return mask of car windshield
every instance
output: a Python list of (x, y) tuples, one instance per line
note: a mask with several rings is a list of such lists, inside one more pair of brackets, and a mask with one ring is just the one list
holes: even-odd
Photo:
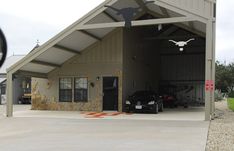
[(146, 96), (150, 96), (156, 94), (152, 91), (139, 91), (135, 92), (133, 96), (137, 97)]

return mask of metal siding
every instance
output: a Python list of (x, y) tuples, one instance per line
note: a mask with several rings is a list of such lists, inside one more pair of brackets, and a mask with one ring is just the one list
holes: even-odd
[(166, 81), (199, 81), (204, 80), (205, 71), (204, 67), (205, 63), (204, 60), (204, 55), (178, 55), (174, 56), (162, 56), (161, 59), (161, 80)]
[(122, 44), (122, 34), (121, 30), (119, 30), (112, 32), (112, 33), (103, 39), (101, 43), (98, 43), (84, 51), (82, 54), (82, 58), (78, 56), (77, 62), (80, 63), (121, 63), (122, 61), (122, 51), (119, 51), (123, 49), (121, 48)]
[(173, 6), (184, 9), (185, 10), (191, 12), (200, 16), (209, 18), (210, 8), (209, 2), (208, 2), (204, 0), (163, 0), (163, 2), (165, 2)]
[(156, 47), (155, 42), (146, 42), (142, 40), (142, 36), (141, 34), (144, 30), (137, 28), (133, 28), (132, 30), (124, 29), (123, 32), (123, 66), (123, 100), (126, 100), (129, 95), (132, 95), (135, 91), (153, 89), (157, 91), (158, 83), (158, 74), (157, 70), (158, 66), (158, 62), (157, 59), (159, 52)]

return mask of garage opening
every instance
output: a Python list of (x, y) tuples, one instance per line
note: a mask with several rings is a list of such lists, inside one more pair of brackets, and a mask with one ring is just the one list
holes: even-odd
[[(177, 24), (169, 24), (165, 25), (161, 25), (138, 27), (133, 27), (129, 29), (124, 29), (123, 33), (124, 37), (123, 60), (123, 100), (125, 100), (136, 91), (147, 90), (153, 90), (163, 97), (164, 101), (164, 107), (171, 108), (182, 108), (180, 109), (189, 108), (203, 108), (205, 104), (205, 92), (204, 88), (205, 80), (205, 38), (202, 36), (184, 28)], [(205, 30), (205, 25), (199, 22), (194, 22), (192, 23), (187, 23)], [(149, 15), (145, 15), (143, 19), (150, 19), (154, 17)], [(185, 42), (184, 47), (179, 46), (176, 42)]]

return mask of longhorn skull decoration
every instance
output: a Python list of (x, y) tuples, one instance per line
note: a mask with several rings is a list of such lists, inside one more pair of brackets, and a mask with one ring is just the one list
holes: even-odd
[[(120, 15), (124, 18), (125, 22), (125, 26), (126, 28), (130, 28), (132, 25), (132, 23), (131, 23), (134, 18), (134, 17), (137, 13), (138, 12), (142, 9), (141, 6), (140, 6), (136, 8), (132, 7), (128, 7), (120, 9), (115, 8), (111, 6), (105, 5), (105, 7), (107, 7), (111, 9), (116, 12), (116, 15)], [(155, 1), (147, 1), (143, 4), (146, 5), (150, 3), (152, 3)]]
[(177, 42), (173, 40), (170, 40), (168, 41), (173, 43), (181, 49), (179, 49), (182, 53), (184, 50), (184, 46), (189, 45), (187, 44), (191, 41), (194, 41), (195, 39), (196, 38), (191, 38), (193, 39), (190, 39), (186, 41), (179, 41)]

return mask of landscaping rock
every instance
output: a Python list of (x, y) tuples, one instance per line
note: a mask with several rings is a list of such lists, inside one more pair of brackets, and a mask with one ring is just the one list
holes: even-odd
[(209, 131), (206, 149), (206, 151), (234, 151), (234, 112), (228, 109), (227, 105), (227, 101), (222, 101), (220, 102), (216, 102), (216, 112), (215, 119), (211, 121)]

